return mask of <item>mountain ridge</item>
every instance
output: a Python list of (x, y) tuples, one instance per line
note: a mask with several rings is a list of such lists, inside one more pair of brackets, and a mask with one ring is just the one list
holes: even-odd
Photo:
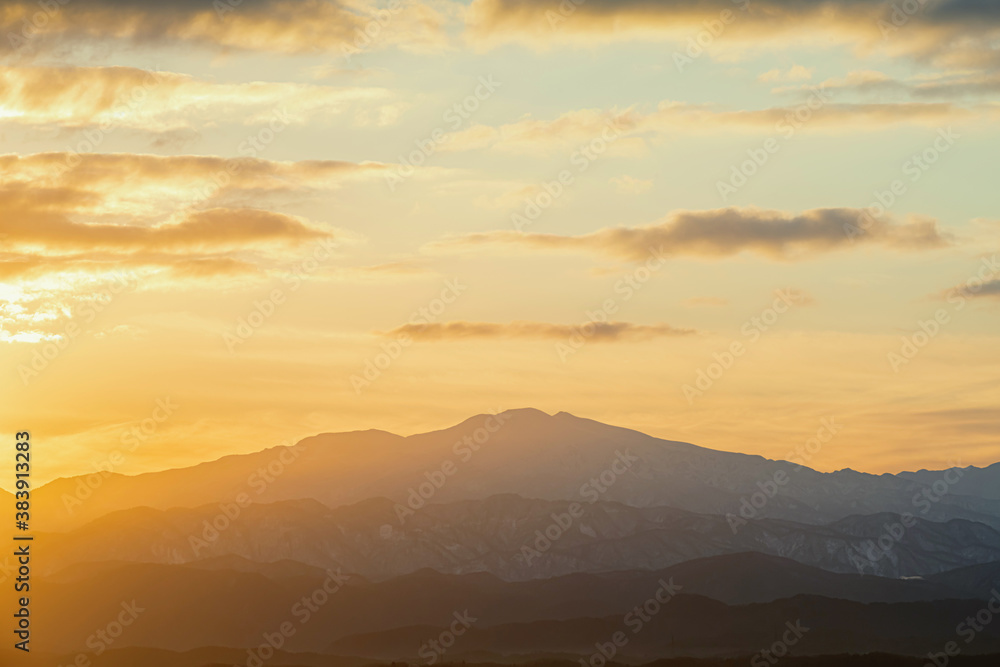
[[(706, 625), (720, 613), (744, 624), (760, 613), (795, 621), (789, 610), (800, 608), (811, 614), (838, 616), (844, 610), (862, 614), (884, 625), (906, 626), (906, 609), (923, 609), (916, 617), (940, 634), (953, 628), (947, 617), (925, 617), (928, 611), (979, 609), (988, 593), (969, 598), (956, 598), (946, 586), (927, 582), (832, 574), (777, 558), (748, 554), (691, 561), (662, 571), (577, 574), (551, 579), (508, 583), (488, 574), (450, 575), (425, 570), (382, 582), (345, 579), (340, 573), (328, 599), (308, 616), (286, 648), (297, 651), (321, 651), (365, 655), (329, 644), (368, 634), (394, 633), (417, 625), (435, 637), (457, 611), (471, 610), (480, 629), (516, 626), (532, 634), (548, 623), (561, 623), (571, 628), (590, 623), (594, 632), (572, 633), (578, 647), (605, 639), (604, 628), (620, 626), (623, 616), (667, 586), (678, 597), (663, 606), (666, 611), (676, 603), (684, 607), (665, 628), (693, 615)], [(165, 649), (190, 650), (205, 645), (256, 646), (262, 634), (301, 614), (289, 614), (298, 602), (323, 586), (329, 575), (290, 568), (266, 574), (226, 569), (204, 569), (199, 563), (182, 565), (127, 563), (106, 565), (77, 577), (38, 578), (39, 631), (48, 637), (48, 649), (62, 651), (81, 644), (93, 630), (91, 617), (75, 612), (84, 606), (99, 617), (112, 616), (123, 600), (133, 601), (145, 611), (126, 639), (129, 644)], [(739, 626), (734, 634), (758, 641), (768, 638), (767, 626), (752, 621), (747, 636)], [(847, 596), (837, 600), (819, 591)], [(504, 648), (507, 642), (501, 639), (492, 648)]]
[(54, 572), (76, 562), (119, 560), (161, 563), (184, 563), (231, 554), (265, 562), (287, 559), (326, 569), (338, 568), (377, 581), (427, 568), (452, 574), (486, 571), (510, 581), (544, 578), (577, 572), (660, 569), (691, 559), (749, 550), (781, 556), (834, 572), (862, 572), (892, 577), (928, 575), (968, 565), (1000, 561), (1000, 532), (986, 525), (957, 518), (943, 524), (918, 518), (907, 529), (898, 515), (848, 517), (826, 525), (802, 524), (783, 519), (759, 519), (735, 530), (726, 518), (667, 507), (637, 508), (613, 501), (596, 501), (575, 518), (570, 515), (572, 501), (531, 500), (508, 494), (482, 499), (430, 504), (400, 523), (394, 501), (376, 498), (332, 509), (313, 499), (251, 504), (231, 519), (216, 505), (166, 510), (139, 508), (109, 514), (75, 531), (42, 535), (51, 546), (36, 563), (41, 572)]
[(333, 508), (381, 495), (405, 504), (418, 489), (423, 500), (434, 503), (483, 498), (503, 493), (553, 500), (577, 499), (590, 480), (599, 479), (625, 451), (636, 460), (635, 465), (613, 476), (615, 482), (602, 492), (602, 498), (640, 507), (669, 506), (708, 514), (746, 513), (751, 499), (753, 514), (820, 524), (848, 516), (883, 511), (917, 514), (938, 521), (961, 517), (1000, 528), (1000, 499), (948, 492), (931, 502), (920, 500), (920, 493), (934, 493), (935, 483), (886, 474), (876, 475), (848, 470), (825, 474), (801, 465), (663, 439), (562, 412), (553, 415), (529, 408), (472, 416), (453, 427), (404, 437), (377, 430), (310, 436), (291, 446), (278, 446), (247, 454), (230, 455), (194, 466), (132, 476), (110, 473), (55, 480), (35, 491), (39, 529), (49, 532), (72, 529), (108, 512), (137, 505), (165, 509), (231, 501), (243, 494), (262, 502), (312, 497)]

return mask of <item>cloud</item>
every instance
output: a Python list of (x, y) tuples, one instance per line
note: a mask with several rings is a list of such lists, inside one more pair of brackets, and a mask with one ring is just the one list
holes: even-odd
[(963, 288), (963, 295), (975, 297), (981, 297), (1000, 298), (1000, 279), (995, 279), (984, 283), (977, 291), (971, 286)]
[(446, 26), (457, 17), (456, 12), (447, 2), (435, 2), (436, 8), (417, 1), (403, 2), (392, 12), (373, 0), (307, 0), (291, 2), (287, 0), (185, 0), (167, 3), (151, 3), (138, 0), (71, 0), (67, 2), (52, 2), (47, 9), (34, 0), (0, 0), (0, 30), (5, 37), (0, 47), (24, 55), (67, 51), (92, 43), (121, 47), (185, 45), (199, 46), (218, 50), (259, 51), (289, 54), (322, 53), (344, 54), (346, 49), (364, 50), (395, 46), (413, 52), (436, 51), (447, 46)]
[(353, 108), (390, 122), (399, 114), (399, 104), (389, 101), (390, 93), (383, 88), (337, 87), (281, 82), (214, 83), (177, 73), (151, 71), (127, 67), (5, 67), (0, 70), (0, 122), (78, 128), (100, 126), (105, 134), (112, 128), (123, 127), (165, 133), (218, 123), (220, 118), (231, 118), (233, 122), (248, 125), (267, 125), (277, 132), (292, 124), (303, 123), (318, 114), (327, 115), (341, 113)]
[[(818, 85), (832, 91), (842, 90), (862, 94), (876, 94), (895, 93), (915, 99), (952, 99), (961, 97), (990, 96), (1000, 91), (1000, 74), (995, 71), (963, 71), (941, 72), (916, 76), (905, 79), (896, 79), (882, 72), (870, 70), (851, 71), (846, 76), (830, 78)], [(779, 87), (773, 92), (803, 91), (811, 88), (807, 86)]]
[(317, 192), (339, 188), (348, 180), (374, 177), (383, 165), (325, 161), (275, 162), (253, 158), (225, 159), (216, 157), (45, 153), (25, 156), (0, 154), (0, 250), (0, 272), (5, 278), (29, 281), (55, 275), (96, 275), (126, 268), (152, 274), (196, 279), (214, 276), (258, 278), (279, 266), (283, 260), (296, 257), (300, 246), (323, 243), (341, 245), (358, 240), (359, 235), (251, 204), (287, 193)]
[(792, 128), (837, 132), (848, 129), (872, 130), (902, 124), (936, 127), (981, 116), (991, 118), (997, 116), (997, 108), (990, 106), (972, 109), (946, 102), (860, 103), (833, 103), (820, 89), (812, 89), (815, 97), (810, 103), (761, 109), (729, 110), (707, 105), (698, 105), (669, 101), (660, 102), (654, 110), (642, 111), (634, 108), (605, 110), (595, 109), (574, 110), (548, 120), (526, 117), (514, 122), (493, 127), (479, 124), (448, 135), (445, 145), (449, 151), (494, 150), (515, 153), (545, 153), (556, 149), (565, 150), (603, 139), (606, 148), (612, 149), (626, 142), (628, 137), (654, 137), (680, 133), (686, 134), (743, 131), (777, 133)]
[(54, 152), (21, 156), (13, 154), (0, 155), (0, 187), (7, 187), (8, 197), (18, 190), (25, 199), (36, 198), (32, 190), (45, 190), (49, 196), (74, 197), (72, 201), (62, 202), (78, 216), (90, 216), (96, 220), (130, 216), (155, 218), (171, 215), (180, 207), (222, 205), (258, 199), (283, 193), (304, 193), (341, 188), (345, 183), (374, 179), (388, 167), (378, 163), (355, 163), (327, 160), (280, 162), (247, 157), (228, 159), (211, 156), (161, 156), (141, 154), (113, 154)]
[(945, 0), (920, 4), (916, 12), (905, 13), (898, 7), (903, 3), (887, 3), (882, 0), (833, 0), (818, 2), (795, 0), (753, 0), (747, 3), (730, 0), (597, 0), (553, 6), (531, 0), (474, 0), (466, 17), (467, 40), (483, 48), (514, 41), (543, 49), (562, 43), (583, 45), (637, 40), (674, 41), (679, 53), (703, 32), (711, 38), (712, 53), (763, 47), (775, 49), (820, 43), (847, 44), (867, 53), (877, 49), (890, 55), (929, 60), (943, 64), (983, 66), (998, 59), (995, 40), (1000, 30), (1000, 14), (995, 3), (979, 0)]
[(951, 302), (967, 299), (974, 299), (985, 298), (1000, 299), (1000, 263), (997, 262), (996, 255), (991, 258), (984, 257), (981, 265), (976, 274), (968, 279), (963, 283), (933, 296), (939, 299), (945, 299)]
[(26, 253), (8, 252), (0, 253), (0, 278), (23, 283), (22, 291), (27, 294), (37, 294), (39, 290), (32, 286), (31, 281), (49, 282), (49, 278), (57, 276), (70, 292), (76, 291), (82, 282), (125, 272), (136, 275), (157, 276), (148, 283), (159, 282), (160, 278), (200, 279), (207, 278), (243, 278), (263, 275), (262, 268), (253, 262), (225, 256), (191, 256), (163, 253), (139, 253), (119, 254), (83, 251), (56, 255), (48, 253)]
[(122, 273), (133, 275), (143, 290), (234, 289), (300, 273), (303, 260), (316, 260), (320, 265), (312, 276), (316, 280), (363, 282), (418, 279), (430, 274), (425, 257), (359, 267), (343, 267), (344, 247), (362, 240), (361, 235), (267, 207), (285, 197), (320, 196), (349, 184), (377, 179), (386, 165), (317, 160), (284, 163), (253, 158), (228, 159), (206, 156), (169, 156), (56, 152), (30, 155), (0, 155), (0, 296), (13, 306), (0, 314), (13, 342), (58, 334), (72, 312), (95, 288)]
[(525, 117), (515, 122), (493, 127), (480, 124), (473, 125), (463, 130), (446, 135), (446, 151), (463, 151), (483, 149), (494, 149), (512, 152), (537, 152), (590, 140), (603, 134), (613, 139), (622, 132), (635, 129), (630, 113), (604, 112), (600, 110), (588, 109), (567, 112), (552, 120), (544, 120)]
[(20, 281), (29, 292), (36, 288), (30, 282), (55, 277), (68, 284), (78, 282), (80, 276), (98, 276), (128, 269), (161, 278), (259, 277), (285, 258), (295, 258), (300, 247), (307, 244), (325, 244), (333, 248), (353, 240), (352, 236), (292, 215), (252, 208), (191, 209), (177, 213), (160, 222), (139, 218), (127, 223), (81, 221), (77, 210), (100, 205), (99, 198), (91, 193), (67, 189), (55, 189), (18, 185), (2, 185), (0, 189), (0, 208), (6, 213), (0, 220), (3, 251), (0, 255), (0, 274), (6, 279)]
[(763, 73), (758, 76), (758, 81), (765, 82), (794, 81), (810, 80), (816, 68), (807, 68), (801, 65), (795, 65), (787, 71), (783, 71), (779, 69), (773, 69)]
[(364, 78), (384, 76), (389, 75), (389, 70), (383, 68), (367, 67), (345, 67), (338, 64), (325, 64), (309, 67), (307, 72), (312, 79), (319, 80), (345, 78)]
[[(674, 211), (663, 222), (647, 226), (606, 228), (580, 236), (561, 236), (552, 234), (524, 233), (506, 230), (467, 235), (433, 244), (430, 248), (459, 249), (479, 246), (516, 245), (538, 250), (584, 252), (600, 254), (630, 261), (643, 261), (655, 255), (719, 258), (747, 252), (772, 259), (791, 260), (861, 245), (877, 245), (898, 250), (921, 250), (946, 246), (951, 242), (932, 219), (914, 219), (901, 223), (889, 217), (870, 219), (864, 210), (847, 208), (811, 209), (798, 214), (767, 209), (732, 207), (705, 211)], [(865, 234), (855, 234), (860, 227), (865, 229)]]
[(647, 340), (655, 338), (694, 335), (696, 330), (675, 327), (665, 324), (643, 325), (626, 322), (593, 322), (582, 325), (570, 325), (525, 321), (502, 323), (453, 321), (441, 323), (421, 324), (406, 324), (383, 334), (390, 337), (408, 336), (417, 341), (439, 342), (478, 339), (533, 339), (560, 340), (584, 333), (589, 340), (600, 342), (613, 342), (629, 340)]
[(629, 175), (623, 175), (619, 177), (611, 177), (610, 182), (615, 185), (616, 191), (620, 194), (641, 194), (651, 189), (653, 185), (653, 180), (648, 180), (638, 179)]
[[(305, 241), (333, 237), (332, 233), (312, 226), (300, 218), (269, 211), (250, 209), (214, 209), (188, 212), (175, 222), (151, 226), (81, 223), (72, 221), (68, 216), (52, 210), (47, 202), (34, 205), (17, 189), (0, 189), (0, 207), (8, 213), (0, 223), (0, 233), (5, 234), (8, 246), (40, 247), (49, 252), (64, 250), (123, 251), (157, 250), (163, 252), (195, 250), (216, 252), (243, 249), (260, 244), (286, 243), (296, 245)], [(74, 196), (35, 188), (30, 193), (31, 197), (73, 200)]]

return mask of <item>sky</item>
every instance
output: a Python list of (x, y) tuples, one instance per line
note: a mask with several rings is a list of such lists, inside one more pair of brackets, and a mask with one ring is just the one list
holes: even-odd
[(790, 459), (832, 419), (837, 435), (808, 455), (811, 468), (879, 473), (1000, 462), (1000, 265), (996, 154), (1000, 137), (1000, 6), (978, 0), (794, 2), (790, 0), (334, 1), (190, 0), (154, 6), (132, 0), (0, 1), (0, 354), (4, 432), (32, 431), (36, 481), (106, 470), (129, 474), (175, 467), (292, 442), (311, 434), (376, 428), (406, 435), (444, 428), (475, 414), (525, 406), (572, 414), (717, 449)]

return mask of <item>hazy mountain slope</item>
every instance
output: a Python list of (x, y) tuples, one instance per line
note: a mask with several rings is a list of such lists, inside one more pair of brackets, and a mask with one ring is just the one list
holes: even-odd
[[(270, 579), (279, 580), (298, 577), (326, 577), (324, 569), (287, 559), (274, 562), (257, 562), (234, 555), (223, 556), (185, 563), (182, 567), (211, 571), (228, 571), (260, 574)], [(49, 582), (64, 583), (82, 581), (99, 576), (103, 576), (120, 568), (135, 565), (134, 561), (115, 560), (117, 561), (92, 561), (76, 563), (47, 576)], [(356, 574), (351, 580), (358, 581)]]
[[(969, 467), (961, 467), (962, 477), (952, 486), (952, 491), (957, 494), (992, 499), (1000, 499), (1000, 462), (983, 468)], [(903, 472), (898, 474), (899, 477), (915, 481), (922, 484), (931, 485), (943, 478), (943, 471), (920, 470), (916, 472)]]
[(1000, 562), (992, 562), (960, 568), (928, 576), (927, 580), (932, 583), (942, 585), (946, 588), (954, 591), (958, 594), (968, 594), (973, 591), (983, 591), (996, 592), (1000, 591)]
[(115, 643), (115, 647), (142, 646), (187, 650), (205, 646), (249, 646), (259, 644), (261, 632), (272, 631), (288, 618), (291, 608), (308, 587), (302, 592), (257, 574), (211, 571), (188, 568), (130, 564), (91, 577), (67, 583), (56, 583), (38, 579), (33, 586), (33, 623), (36, 636), (46, 637), (46, 650), (64, 652), (84, 649), (91, 635), (119, 617), (125, 607), (136, 609), (135, 619)]
[[(867, 603), (874, 602), (895, 602), (965, 598), (980, 599), (988, 594), (989, 589), (977, 589), (956, 584), (953, 588), (947, 580), (896, 579), (849, 573), (834, 573), (808, 566), (786, 558), (750, 552), (690, 560), (657, 573), (662, 578), (670, 578), (684, 585), (684, 592), (710, 598), (729, 604), (745, 604), (769, 602), (799, 595), (812, 595)], [(628, 574), (642, 581), (648, 591), (652, 582), (643, 580), (634, 573)]]
[[(333, 507), (381, 496), (405, 504), (421, 486), (432, 502), (479, 499), (506, 492), (541, 499), (579, 499), (590, 494), (638, 507), (670, 506), (713, 515), (736, 511), (764, 486), (779, 492), (764, 505), (761, 515), (819, 524), (852, 515), (879, 512), (913, 513), (931, 520), (965, 518), (1000, 527), (1000, 500), (950, 494), (922, 504), (919, 494), (928, 487), (913, 480), (891, 475), (869, 475), (848, 470), (824, 474), (790, 463), (702, 448), (691, 444), (669, 441), (561, 413), (551, 416), (534, 409), (510, 410), (498, 416), (480, 415), (449, 429), (405, 438), (378, 431), (318, 435), (289, 448), (277, 448), (242, 456), (231, 456), (195, 467), (129, 477), (116, 475), (59, 480), (39, 489), (35, 498), (41, 530), (52, 531), (74, 528), (112, 511), (141, 506), (157, 508), (194, 507), (213, 502), (232, 502), (241, 495), (260, 502), (311, 497)], [(608, 471), (623, 454), (632, 464), (616, 476)], [(584, 486), (603, 475), (614, 483)], [(784, 483), (775, 485), (776, 474)]]
[[(238, 667), (246, 665), (248, 657), (245, 649), (209, 647), (183, 652), (176, 652), (160, 649), (131, 647), (120, 649), (113, 648), (101, 655), (99, 667)], [(269, 667), (364, 667), (372, 664), (369, 659), (343, 657), (311, 653), (290, 653), (278, 650), (265, 664)], [(69, 654), (60, 658), (33, 660), (32, 667), (68, 667), (78, 654)], [(5, 655), (0, 651), (0, 664), (17, 664), (3, 661)], [(32, 652), (33, 659), (39, 657)]]
[[(246, 650), (214, 647), (179, 653), (158, 649), (138, 648), (112, 649), (101, 655), (100, 667), (229, 667), (246, 664)], [(925, 667), (927, 658), (872, 653), (861, 656), (834, 655), (801, 657), (788, 655), (781, 659), (782, 667)], [(361, 667), (372, 664), (371, 659), (342, 657), (316, 653), (289, 653), (280, 651), (267, 661), (268, 667)], [(751, 655), (729, 658), (668, 658), (646, 663), (646, 667), (745, 667), (750, 663)], [(1000, 656), (960, 655), (950, 659), (949, 667), (995, 667)], [(32, 650), (32, 667), (58, 667), (71, 664), (76, 654), (61, 656), (39, 654)], [(533, 667), (578, 667), (579, 663), (570, 656), (539, 657), (531, 660)], [(475, 657), (477, 667), (503, 667), (513, 662), (501, 656), (481, 654)], [(15, 660), (23, 658), (22, 654), (0, 648), (0, 664), (15, 664)], [(452, 664), (446, 655), (442, 665)]]
[[(508, 495), (486, 499), (427, 506), (400, 525), (392, 501), (378, 499), (332, 510), (316, 501), (292, 501), (248, 506), (231, 526), (215, 534), (208, 524), (225, 518), (217, 506), (164, 511), (141, 508), (106, 516), (73, 533), (43, 535), (49, 547), (37, 559), (38, 572), (55, 572), (77, 562), (122, 560), (143, 562), (180, 563), (232, 555), (263, 562), (291, 560), (322, 568), (340, 568), (376, 581), (427, 568), (453, 574), (488, 572), (507, 580), (537, 579), (579, 572), (660, 569), (692, 559), (737, 552), (755, 551), (787, 558), (835, 572), (862, 572), (891, 577), (924, 575), (969, 565), (1000, 560), (1000, 533), (987, 526), (960, 520), (942, 523), (919, 520), (896, 539), (885, 541), (900, 520), (896, 515), (848, 518), (824, 527), (770, 519), (751, 522), (734, 532), (724, 517), (695, 514), (671, 508), (637, 508), (605, 502), (584, 505), (582, 516), (567, 522), (571, 503), (525, 499)], [(557, 538), (547, 547), (539, 531), (548, 531)], [(880, 538), (890, 548), (885, 552), (874, 545)], [(566, 528), (558, 528), (554, 515)]]
[[(511, 583), (486, 574), (448, 575), (424, 571), (382, 582), (330, 581), (329, 596), (315, 597), (327, 576), (296, 575), (291, 568), (284, 569), (288, 576), (270, 578), (258, 574), (228, 570), (207, 570), (185, 565), (121, 564), (95, 570), (87, 577), (36, 580), (38, 632), (46, 638), (46, 649), (60, 651), (83, 645), (103, 618), (115, 619), (123, 602), (142, 610), (121, 643), (186, 651), (201, 646), (249, 646), (288, 620), (297, 628), (285, 649), (300, 651), (321, 651), (331, 641), (353, 635), (379, 633), (399, 628), (447, 623), (455, 611), (470, 610), (477, 619), (477, 627), (622, 616), (655, 595), (667, 583), (688, 596), (706, 591), (730, 601), (759, 600), (770, 603), (792, 591), (811, 593), (818, 590), (870, 601), (899, 602), (906, 600), (953, 597), (945, 586), (921, 581), (894, 580), (823, 572), (780, 559), (750, 553), (690, 562), (657, 573), (629, 572), (601, 575), (581, 575)], [(306, 620), (300, 603), (305, 597), (317, 601)]]
[(195, 507), (215, 502), (234, 502), (242, 493), (258, 501), (313, 497), (314, 492), (327, 486), (335, 487), (347, 497), (364, 496), (368, 480), (377, 478), (381, 470), (406, 457), (405, 438), (379, 431), (364, 431), (338, 434), (328, 434), (305, 439), (293, 447), (277, 447), (250, 454), (229, 456), (191, 467), (132, 476), (106, 473), (56, 480), (38, 489), (34, 497), (40, 530), (62, 530), (77, 526), (114, 511), (136, 507), (167, 509), (174, 507)]
[[(870, 605), (805, 596), (761, 605), (729, 606), (703, 598), (681, 594), (664, 606), (639, 632), (631, 632), (623, 617), (525, 623), (486, 627), (477, 624), (456, 640), (445, 659), (458, 661), (467, 653), (491, 653), (526, 656), (541, 653), (565, 653), (588, 656), (596, 652), (595, 644), (608, 642), (615, 632), (624, 631), (629, 641), (618, 655), (640, 659), (676, 655), (730, 655), (749, 654), (771, 645), (791, 625), (807, 628), (789, 650), (794, 655), (883, 652), (918, 656), (936, 650), (955, 639), (955, 626), (982, 608), (982, 603), (971, 601), (927, 602)], [(419, 647), (429, 639), (437, 637), (444, 628), (423, 626), (345, 638), (332, 643), (329, 652), (362, 656), (382, 660), (419, 660)], [(1000, 651), (1000, 626), (987, 626), (963, 652), (968, 654)]]

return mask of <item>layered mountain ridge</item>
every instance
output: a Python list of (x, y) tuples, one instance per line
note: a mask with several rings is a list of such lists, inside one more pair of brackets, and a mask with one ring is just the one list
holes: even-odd
[[(251, 454), (230, 456), (192, 467), (133, 476), (105, 473), (53, 481), (36, 492), (40, 530), (59, 531), (75, 528), (110, 512), (140, 506), (162, 509), (231, 502), (243, 495), (262, 502), (311, 498), (333, 508), (383, 496), (403, 505), (484, 499), (501, 493), (543, 500), (582, 500), (597, 492), (599, 498), (636, 507), (666, 506), (698, 513), (777, 518), (816, 524), (832, 522), (855, 514), (907, 513), (935, 521), (966, 519), (1000, 528), (1000, 499), (987, 481), (1000, 473), (1000, 467), (958, 469), (951, 471), (874, 475), (847, 470), (824, 474), (798, 464), (703, 448), (687, 443), (659, 439), (634, 431), (560, 413), (551, 416), (529, 408), (473, 417), (449, 429), (405, 437), (377, 430), (312, 436), (288, 448), (273, 448)], [(635, 459), (625, 473), (608, 475), (623, 453)], [(602, 474), (614, 484), (600, 484)]]
[(313, 499), (249, 505), (231, 519), (217, 504), (191, 509), (156, 510), (141, 508), (114, 513), (72, 532), (43, 536), (51, 548), (40, 562), (44, 572), (54, 572), (76, 563), (116, 560), (155, 563), (184, 563), (229, 556), (265, 562), (289, 560), (324, 569), (340, 569), (375, 581), (428, 569), (450, 574), (488, 573), (511, 582), (583, 572), (660, 569), (692, 559), (750, 551), (784, 557), (833, 572), (873, 574), (885, 577), (922, 576), (966, 566), (1000, 561), (1000, 533), (987, 525), (958, 519), (942, 523), (914, 518), (912, 525), (893, 514), (853, 516), (823, 526), (762, 518), (737, 526), (724, 516), (698, 514), (667, 507), (636, 508), (608, 500), (591, 503), (533, 500), (507, 494), (486, 499), (427, 505), (399, 522), (398, 505), (385, 498), (332, 509)]
[[(1000, 596), (1000, 499), (993, 485), (999, 466), (874, 475), (847, 470), (824, 474), (797, 464), (674, 442), (568, 415), (527, 409), (473, 417), (449, 429), (406, 437), (376, 430), (312, 436), (297, 444), (136, 477), (102, 473), (52, 482), (33, 493), (33, 525), (39, 529), (32, 558), (35, 624), (55, 664), (89, 642), (99, 619), (115, 619), (124, 604), (143, 612), (104, 658), (127, 664), (249, 664), (279, 627), (292, 628), (269, 664), (358, 666), (377, 661), (427, 662), (426, 642), (450, 633), (457, 614), (476, 618), (443, 657), (445, 661), (587, 660), (616, 633), (633, 627), (635, 609), (676, 588), (615, 656), (616, 662), (637, 663), (674, 656), (745, 657), (774, 644), (788, 628), (806, 627), (787, 656), (877, 652), (923, 656), (954, 640), (958, 627)], [(978, 633), (962, 657), (1000, 651), (1000, 632), (995, 624)]]

